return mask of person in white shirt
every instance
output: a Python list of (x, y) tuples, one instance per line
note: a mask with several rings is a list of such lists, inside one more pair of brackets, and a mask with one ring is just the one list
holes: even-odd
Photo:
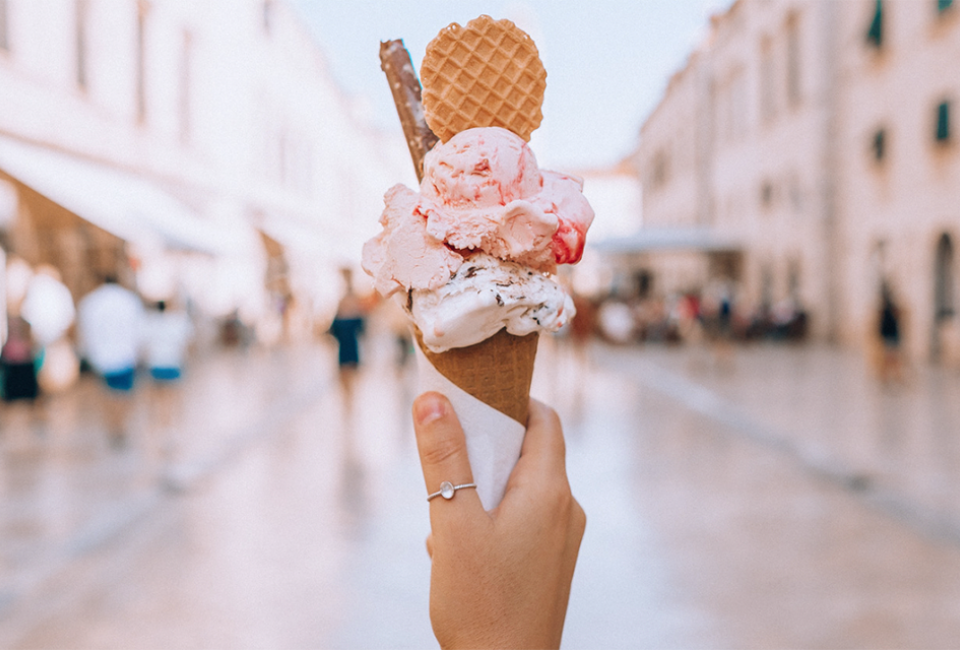
[(112, 443), (120, 447), (126, 442), (125, 423), (130, 401), (130, 394), (134, 387), (136, 370), (141, 342), (144, 313), (142, 301), (134, 292), (120, 286), (114, 277), (106, 277), (104, 284), (81, 299), (78, 308), (78, 323), (81, 354), (110, 389), (107, 418), (108, 434)]
[(59, 272), (53, 267), (46, 265), (38, 267), (28, 286), (20, 311), (21, 316), (30, 324), (34, 339), (40, 346), (48, 346), (62, 337), (74, 322), (75, 310), (72, 297), (69, 290), (61, 281)]
[(144, 349), (146, 362), (152, 377), (159, 382), (169, 382), (178, 380), (182, 374), (184, 359), (191, 339), (193, 328), (188, 315), (184, 312), (176, 310), (169, 310), (165, 301), (159, 301), (153, 310), (147, 312), (144, 325)]
[(160, 433), (161, 454), (169, 458), (174, 446), (172, 425), (179, 407), (179, 392), (176, 388), (182, 375), (185, 357), (193, 334), (193, 326), (186, 312), (168, 309), (166, 301), (159, 301), (153, 310), (147, 312), (144, 324), (144, 358), (154, 381), (151, 393), (151, 420)]
[(71, 293), (61, 280), (60, 272), (50, 265), (40, 265), (30, 281), (21, 308), (21, 315), (30, 325), (34, 341), (41, 349), (42, 364), (39, 370), (38, 380), (43, 393), (54, 393), (62, 391), (71, 386), (78, 379), (79, 365), (73, 344), (69, 340), (68, 331), (75, 319), (75, 309)]

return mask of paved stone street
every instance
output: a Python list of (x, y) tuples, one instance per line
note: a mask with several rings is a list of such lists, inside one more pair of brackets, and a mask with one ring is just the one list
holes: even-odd
[[(960, 648), (960, 510), (954, 496), (960, 484), (960, 377), (920, 368), (905, 385), (879, 386), (857, 356), (822, 348), (750, 347), (721, 362), (705, 350), (594, 346), (584, 360), (551, 338), (542, 342), (533, 394), (556, 406), (565, 424), (571, 482), (589, 517), (563, 643), (566, 648)], [(100, 431), (97, 385), (89, 381), (47, 405), (45, 421), (35, 428), (24, 410), (3, 410), (0, 446), (0, 648), (435, 648), (427, 616), (427, 511), (409, 416), (414, 374), (391, 363), (392, 342), (372, 328), (367, 365), (352, 400), (345, 400), (326, 344), (212, 354), (190, 368), (174, 423), (158, 426), (148, 390), (137, 396), (129, 445), (112, 450)]]

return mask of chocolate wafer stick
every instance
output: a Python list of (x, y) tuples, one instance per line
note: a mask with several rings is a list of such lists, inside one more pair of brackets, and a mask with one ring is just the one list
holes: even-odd
[(419, 182), (423, 179), (423, 158), (438, 140), (437, 136), (431, 131), (424, 118), (420, 83), (414, 70), (409, 53), (401, 40), (393, 40), (380, 43), (381, 67), (387, 77)]

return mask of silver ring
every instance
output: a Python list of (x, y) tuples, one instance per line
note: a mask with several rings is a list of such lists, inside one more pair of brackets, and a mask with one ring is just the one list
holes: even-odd
[(453, 498), (457, 490), (468, 488), (475, 488), (477, 487), (475, 483), (471, 483), (455, 485), (447, 481), (441, 482), (440, 490), (427, 496), (427, 500), (429, 501), (438, 496), (442, 496), (444, 499), (449, 500)]

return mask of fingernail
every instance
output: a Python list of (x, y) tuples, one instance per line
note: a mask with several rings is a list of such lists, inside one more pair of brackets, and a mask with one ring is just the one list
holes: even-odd
[(446, 413), (445, 402), (439, 395), (431, 393), (425, 393), (416, 400), (414, 407), (414, 417), (418, 425), (425, 426), (443, 417)]

